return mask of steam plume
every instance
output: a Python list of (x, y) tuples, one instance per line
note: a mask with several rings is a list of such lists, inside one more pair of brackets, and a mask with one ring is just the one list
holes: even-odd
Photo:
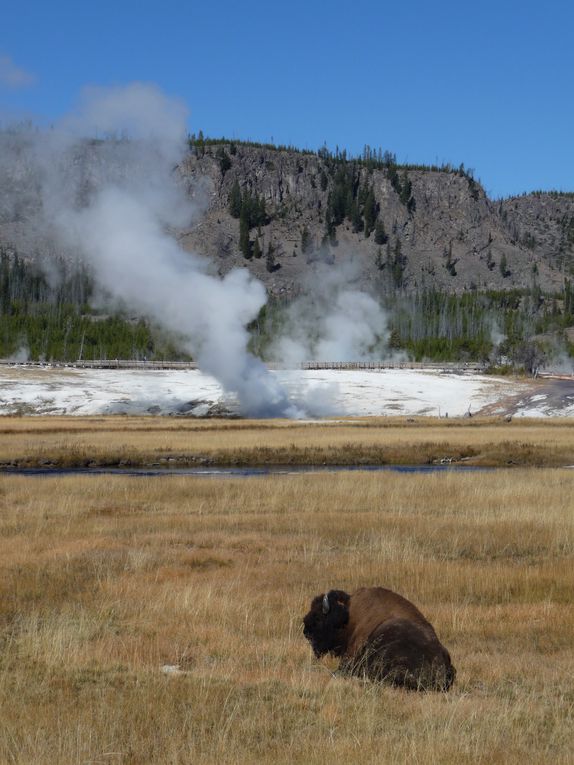
[[(177, 168), (186, 151), (186, 109), (180, 102), (165, 97), (158, 89), (150, 85), (136, 84), (117, 89), (91, 89), (85, 92), (78, 110), (61, 121), (51, 133), (28, 139), (23, 167), (41, 188), (40, 235), (64, 245), (69, 252), (80, 253), (93, 270), (97, 280), (108, 293), (132, 309), (153, 318), (183, 337), (185, 347), (197, 360), (202, 370), (215, 376), (227, 392), (237, 396), (242, 411), (251, 416), (297, 416), (301, 411), (290, 402), (286, 393), (265, 366), (247, 351), (248, 334), (245, 328), (266, 302), (265, 288), (244, 269), (235, 270), (222, 279), (210, 274), (208, 261), (183, 250), (170, 232), (191, 222), (194, 210)], [(86, 135), (106, 136), (107, 141), (86, 141)]]
[(336, 360), (353, 361), (369, 360), (382, 352), (387, 333), (386, 317), (379, 303), (371, 296), (357, 287), (356, 282), (359, 276), (358, 264), (349, 260), (338, 268), (321, 264), (317, 266), (307, 286), (306, 292), (289, 306), (286, 327), (275, 343), (271, 352), (274, 359), (292, 365), (311, 360), (332, 361)]
[[(328, 391), (315, 388), (298, 392), (295, 402), (271, 372), (247, 350), (249, 336), (246, 328), (267, 301), (264, 286), (244, 269), (237, 269), (220, 278), (210, 272), (210, 262), (179, 247), (174, 232), (188, 227), (201, 208), (201, 189), (188, 189), (182, 169), (187, 149), (186, 108), (180, 101), (168, 97), (152, 85), (137, 83), (121, 88), (85, 90), (78, 108), (59, 122), (51, 131), (1, 135), (0, 172), (7, 180), (8, 193), (0, 192), (0, 216), (16, 222), (14, 232), (29, 252), (63, 252), (84, 259), (107, 294), (129, 309), (153, 319), (176, 333), (204, 371), (214, 376), (228, 394), (235, 395), (244, 415), (297, 417), (312, 412), (328, 413)], [(290, 309), (288, 326), (273, 351), (276, 359), (292, 365), (307, 359), (352, 360), (370, 358), (386, 330), (385, 318), (378, 302), (352, 285), (356, 276), (352, 269), (323, 268), (308, 289), (308, 293)]]

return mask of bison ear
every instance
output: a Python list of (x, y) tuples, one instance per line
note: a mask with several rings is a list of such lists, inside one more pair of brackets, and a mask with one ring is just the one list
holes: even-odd
[[(346, 592), (337, 590), (331, 590), (323, 599), (323, 611), (330, 626), (336, 629), (343, 627), (348, 623), (349, 616), (348, 605), (350, 600), (350, 596)], [(326, 609), (327, 603), (329, 607)]]
[(336, 595), (336, 599), (339, 604), (343, 606), (348, 608), (350, 601), (350, 595), (343, 591), (335, 591)]
[(329, 604), (338, 604), (339, 606), (348, 607), (350, 600), (350, 595), (344, 591), (338, 590), (330, 590), (328, 594), (324, 596), (324, 599), (328, 599)]

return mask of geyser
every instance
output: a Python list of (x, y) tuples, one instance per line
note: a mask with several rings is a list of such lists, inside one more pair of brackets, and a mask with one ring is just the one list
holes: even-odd
[[(295, 395), (289, 395), (273, 373), (248, 351), (248, 324), (255, 319), (266, 301), (265, 287), (244, 268), (233, 270), (222, 278), (210, 272), (210, 261), (181, 248), (174, 233), (188, 227), (200, 213), (207, 194), (200, 184), (191, 190), (182, 168), (187, 150), (187, 110), (180, 101), (167, 97), (154, 85), (136, 83), (124, 87), (86, 89), (77, 109), (54, 125), (50, 131), (24, 130), (1, 134), (0, 170), (5, 182), (0, 185), (0, 215), (19, 224), (18, 234), (27, 252), (41, 252), (46, 270), (50, 271), (50, 254), (60, 253), (85, 260), (105, 294), (120, 305), (158, 322), (176, 334), (182, 347), (196, 359), (201, 369), (216, 378), (228, 395), (236, 396), (241, 413), (253, 417), (323, 415), (333, 414), (334, 386), (299, 387)], [(385, 317), (377, 301), (353, 286), (354, 272), (330, 267), (318, 274), (308, 290), (289, 313), (286, 331), (273, 348), (275, 359), (290, 365), (308, 359), (352, 361), (371, 357), (386, 330)]]
[[(244, 269), (238, 269), (221, 278), (210, 274), (208, 261), (181, 248), (171, 232), (190, 223), (197, 211), (177, 169), (186, 152), (186, 108), (178, 101), (166, 97), (153, 85), (133, 84), (122, 88), (86, 90), (79, 109), (59, 122), (49, 133), (26, 133), (11, 156), (12, 174), (40, 188), (41, 208), (29, 222), (39, 243), (53, 242), (55, 247), (82, 257), (88, 263), (101, 287), (120, 303), (155, 320), (176, 333), (204, 371), (216, 377), (226, 392), (237, 396), (241, 411), (248, 416), (301, 416), (303, 408), (293, 403), (271, 372), (246, 349), (249, 337), (246, 328), (266, 302), (265, 288)], [(106, 136), (106, 141), (89, 139), (93, 135)]]

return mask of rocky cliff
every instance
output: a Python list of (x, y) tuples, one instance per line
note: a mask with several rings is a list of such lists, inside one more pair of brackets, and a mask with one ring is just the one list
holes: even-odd
[[(195, 145), (180, 170), (206, 208), (196, 224), (180, 236), (184, 246), (210, 257), (222, 275), (235, 266), (246, 266), (263, 282), (271, 294), (292, 294), (298, 291), (313, 261), (321, 259), (336, 266), (352, 259), (357, 263), (363, 281), (377, 284), (382, 290), (400, 287), (409, 292), (430, 286), (458, 293), (474, 289), (506, 290), (531, 286), (535, 282), (545, 291), (560, 290), (574, 267), (574, 195), (539, 192), (500, 201), (489, 200), (481, 186), (464, 169), (398, 167), (380, 162), (355, 162), (339, 157), (238, 144)], [(240, 247), (240, 220), (230, 215), (230, 198), (238, 186), (242, 195), (265, 200), (265, 219), (249, 229), (250, 251)], [(341, 177), (346, 174), (351, 191), (344, 221), (333, 224), (333, 198), (341, 189)], [(364, 231), (365, 196), (372, 189), (379, 230)], [(330, 235), (325, 235), (331, 221)]]
[[(382, 292), (400, 289), (410, 292), (430, 287), (458, 293), (473, 289), (508, 290), (536, 285), (546, 292), (560, 291), (574, 272), (574, 194), (534, 193), (498, 201), (489, 199), (479, 183), (463, 168), (397, 167), (392, 156), (368, 153), (358, 161), (324, 151), (313, 153), (251, 144), (195, 141), (178, 169), (201, 213), (192, 225), (176, 234), (185, 248), (207, 255), (221, 275), (238, 266), (249, 268), (274, 295), (294, 295), (304, 284), (314, 262), (321, 260), (336, 267), (354, 260), (360, 279)], [(31, 161), (33, 136), (5, 133), (0, 144), (0, 245), (11, 245), (25, 257), (65, 256), (45, 219), (36, 227), (42, 206), (39, 189), (42, 167)], [(77, 194), (76, 205), (88, 197), (103, 172), (121, 173), (131, 155), (129, 142), (113, 141), (89, 141), (66, 155), (71, 167), (62, 174), (62, 185)], [(241, 215), (241, 201), (256, 205), (258, 215)]]

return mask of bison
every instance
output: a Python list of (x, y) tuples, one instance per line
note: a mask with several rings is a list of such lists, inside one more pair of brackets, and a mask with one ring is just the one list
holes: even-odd
[(310, 610), (304, 618), (304, 635), (310, 642), (316, 657), (319, 658), (328, 653), (341, 658), (339, 669), (343, 672), (389, 683), (409, 689), (446, 691), (451, 687), (456, 673), (447, 650), (440, 642), (433, 627), (413, 604), (397, 593), (381, 587), (358, 588), (352, 595), (340, 590), (332, 590), (313, 599)]

